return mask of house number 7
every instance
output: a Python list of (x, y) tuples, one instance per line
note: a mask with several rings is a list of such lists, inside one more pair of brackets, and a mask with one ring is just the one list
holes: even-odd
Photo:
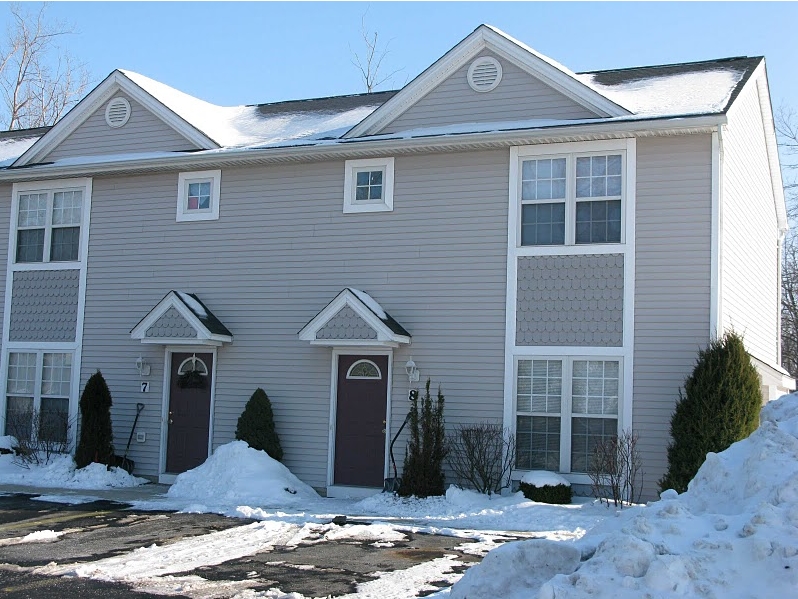
[(141, 392), (144, 393), (148, 392), (149, 388), (149, 382), (142, 382), (140, 383), (141, 387)]

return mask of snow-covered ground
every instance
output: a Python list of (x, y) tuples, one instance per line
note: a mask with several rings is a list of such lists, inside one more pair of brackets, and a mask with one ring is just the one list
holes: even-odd
[[(0, 454), (0, 484), (33, 486), (34, 487), (80, 489), (101, 489), (138, 486), (147, 483), (146, 479), (132, 476), (122, 469), (114, 467), (109, 470), (103, 465), (95, 463), (81, 469), (76, 469), (72, 456), (64, 455), (53, 455), (49, 464), (43, 465), (32, 464), (23, 465), (11, 454)], [(16, 440), (9, 436), (1, 436), (0, 441), (0, 449), (10, 449), (16, 444)]]
[[(211, 581), (179, 573), (288, 545), (350, 540), (386, 547), (403, 540), (407, 532), (432, 532), (476, 540), (466, 550), (486, 558), (461, 576), (456, 569), (468, 565), (452, 554), (403, 570), (378, 574), (375, 580), (360, 584), (350, 598), (407, 598), (435, 591), (434, 580), (454, 585), (431, 596), (451, 599), (500, 598), (574, 599), (611, 596), (615, 599), (683, 597), (732, 598), (798, 597), (798, 395), (790, 395), (768, 405), (762, 411), (762, 425), (752, 436), (719, 454), (710, 454), (686, 493), (665, 492), (660, 501), (618, 512), (585, 499), (564, 507), (528, 502), (521, 494), (490, 498), (450, 487), (445, 497), (416, 500), (380, 494), (361, 500), (323, 499), (280, 464), (238, 442), (220, 447), (204, 465), (181, 476), (166, 496), (137, 504), (139, 508), (211, 512), (253, 518), (259, 522), (166, 544), (140, 548), (126, 554), (87, 563), (50, 564), (37, 570), (44, 574), (81, 576), (126, 582), (137, 590), (197, 597), (235, 597), (239, 599), (306, 599), (277, 589), (254, 591), (246, 581)], [(51, 531), (40, 531), (12, 542), (57, 542)], [(339, 513), (350, 517), (344, 527), (329, 523)], [(509, 542), (508, 530), (533, 539)]]

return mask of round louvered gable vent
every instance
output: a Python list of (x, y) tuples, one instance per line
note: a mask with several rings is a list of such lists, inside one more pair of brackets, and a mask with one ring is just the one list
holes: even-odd
[(130, 104), (127, 99), (120, 97), (116, 97), (109, 102), (106, 108), (105, 117), (107, 124), (112, 128), (118, 128), (124, 126), (130, 118), (131, 110)]
[(499, 85), (502, 75), (502, 70), (501, 65), (496, 59), (489, 57), (481, 57), (472, 62), (469, 68), (467, 77), (469, 85), (472, 89), (478, 92), (487, 92), (493, 90)]

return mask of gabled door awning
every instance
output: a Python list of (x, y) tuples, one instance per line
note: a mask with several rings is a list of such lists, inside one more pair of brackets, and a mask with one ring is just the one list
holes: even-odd
[(131, 337), (144, 343), (169, 345), (178, 344), (219, 346), (233, 341), (232, 334), (194, 294), (171, 290), (131, 331)]
[(412, 336), (395, 320), (368, 294), (357, 289), (345, 288), (333, 300), (299, 331), (299, 338), (312, 344), (333, 347), (350, 346), (397, 347), (401, 344), (409, 344)]

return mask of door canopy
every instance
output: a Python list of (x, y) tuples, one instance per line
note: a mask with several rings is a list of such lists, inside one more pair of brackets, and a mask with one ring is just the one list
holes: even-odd
[(347, 346), (395, 348), (402, 344), (409, 344), (412, 336), (395, 320), (368, 294), (357, 289), (345, 288), (299, 332), (299, 339), (315, 345), (334, 347), (343, 347)]
[(231, 333), (210, 311), (199, 299), (196, 295), (172, 290), (131, 330), (131, 338), (139, 340), (143, 343), (169, 345), (178, 344), (216, 346), (231, 342), (233, 338)]

